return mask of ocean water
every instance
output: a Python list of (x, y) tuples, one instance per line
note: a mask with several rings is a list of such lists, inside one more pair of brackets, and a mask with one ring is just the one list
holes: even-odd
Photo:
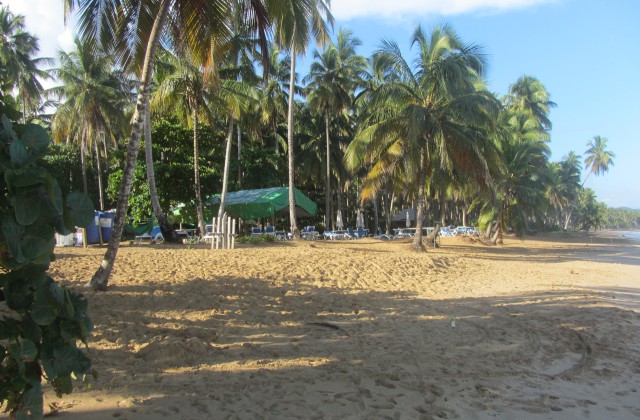
[(640, 241), (640, 231), (621, 231), (616, 233), (620, 234), (619, 235), (619, 236), (623, 236), (626, 238), (634, 239), (635, 240)]

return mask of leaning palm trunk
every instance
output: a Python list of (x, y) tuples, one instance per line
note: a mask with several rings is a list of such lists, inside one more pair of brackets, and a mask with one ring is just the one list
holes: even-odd
[(498, 210), (498, 213), (496, 225), (496, 230), (493, 236), (490, 241), (491, 245), (495, 245), (499, 242), (498, 241), (502, 242), (502, 227), (503, 219), (502, 221), (503, 213), (502, 204)]
[(426, 179), (426, 148), (423, 143), (420, 147), (419, 157), (420, 161), (419, 167), (418, 192), (416, 219), (416, 232), (413, 247), (416, 251), (426, 251), (422, 240), (423, 235), (422, 228), (422, 224), (424, 208), (425, 187)]
[(325, 225), (327, 229), (331, 230), (332, 218), (332, 214), (330, 208), (330, 199), (331, 195), (330, 186), (330, 148), (329, 125), (329, 115), (328, 110), (325, 115), (325, 123), (326, 145), (326, 179), (325, 202), (325, 215), (326, 221)]
[(198, 224), (201, 233), (204, 234), (205, 230), (205, 226), (202, 203), (199, 170), (199, 163), (198, 134), (197, 130), (198, 120), (198, 114), (199, 110), (197, 104), (194, 109), (194, 115), (193, 119), (194, 123), (193, 133), (194, 161), (194, 187), (196, 199), (196, 205)]
[(228, 131), (226, 139), (225, 150), (225, 159), (223, 177), (223, 182), (219, 208), (218, 213), (218, 219), (222, 219), (225, 210), (226, 198), (227, 193), (230, 162), (231, 148), (233, 132), (234, 125), (234, 121), (233, 117), (230, 117)]
[(106, 290), (109, 278), (114, 265), (128, 209), (128, 204), (136, 161), (139, 149), (144, 113), (144, 104), (147, 99), (149, 84), (152, 74), (152, 64), (160, 37), (166, 18), (170, 4), (170, 0), (161, 0), (158, 14), (155, 19), (149, 38), (145, 55), (143, 70), (138, 93), (134, 118), (123, 171), (123, 179), (120, 187), (115, 219), (111, 238), (101, 264), (89, 283), (94, 290)]
[(147, 94), (147, 100), (145, 104), (144, 126), (145, 144), (145, 149), (146, 171), (149, 184), (151, 202), (153, 210), (161, 230), (165, 242), (178, 243), (178, 238), (174, 230), (170, 224), (160, 205), (155, 180), (155, 174), (153, 160), (152, 145), (151, 126), (149, 100), (149, 96)]
[(288, 165), (289, 193), (290, 228), (293, 235), (294, 239), (300, 239), (300, 233), (297, 226), (296, 215), (296, 211), (294, 175), (294, 164), (293, 141), (293, 122), (294, 100), (295, 65), (295, 50), (294, 45), (292, 45), (291, 52), (291, 68), (288, 111), (288, 117), (287, 121), (288, 125), (287, 135), (288, 149)]
[(104, 202), (103, 189), (102, 174), (100, 156), (98, 146), (96, 141), (94, 141), (94, 149), (96, 156), (96, 165), (98, 181), (99, 199), (99, 204), (100, 210), (104, 210)]
[(435, 246), (435, 240), (439, 233), (441, 227), (440, 223), (436, 223), (436, 225), (433, 231), (426, 237), (424, 241), (428, 244), (434, 244)]

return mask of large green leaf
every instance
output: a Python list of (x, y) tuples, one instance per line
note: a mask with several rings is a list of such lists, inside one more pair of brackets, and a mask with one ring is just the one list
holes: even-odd
[(24, 318), (20, 324), (22, 331), (23, 337), (37, 343), (42, 339), (42, 329), (29, 318)]
[(23, 412), (18, 412), (17, 419), (25, 418), (23, 419), (39, 418), (43, 418), (43, 395), (41, 385), (39, 382), (30, 385), (30, 388), (22, 395), (21, 399), (21, 403), (28, 409), (32, 416), (28, 416)]
[(49, 287), (42, 287), (37, 289), (34, 295), (34, 303), (33, 301), (31, 316), (34, 322), (40, 325), (48, 325), (54, 322), (60, 311), (60, 306)]
[(22, 225), (29, 225), (35, 222), (39, 215), (41, 210), (42, 192), (40, 188), (31, 188), (27, 189), (23, 189), (16, 193), (14, 197), (14, 202), (15, 216), (18, 223)]
[(10, 147), (10, 151), (11, 161), (14, 166), (21, 166), (27, 161), (28, 157), (28, 153), (26, 148), (22, 142), (16, 139), (11, 143)]
[(92, 202), (88, 197), (81, 193), (75, 192), (71, 192), (66, 198), (65, 202), (64, 219), (66, 227), (70, 230), (74, 229), (76, 226), (85, 227), (91, 224), (94, 220), (95, 210)]
[(22, 140), (23, 144), (33, 151), (32, 154), (39, 154), (46, 149), (50, 141), (46, 131), (40, 126), (32, 124), (28, 124), (22, 134)]
[(11, 343), (8, 348), (9, 355), (16, 360), (23, 362), (32, 361), (37, 357), (38, 353), (37, 347), (31, 340), (27, 339), (23, 339), (18, 342)]
[(51, 251), (55, 244), (54, 235), (54, 230), (49, 226), (35, 226), (33, 225), (26, 228), (22, 243), (22, 251), (25, 258), (34, 262), (39, 261), (45, 256), (45, 261), (41, 262), (45, 264), (49, 262)]
[(18, 224), (13, 217), (5, 217), (2, 221), (2, 232), (6, 241), (6, 243), (14, 259), (17, 263), (21, 263), (25, 261), (24, 257), (22, 253), (21, 242), (25, 231), (24, 227)]
[(79, 359), (79, 353), (83, 353), (78, 348), (70, 344), (61, 344), (57, 345), (49, 344), (42, 347), (41, 358), (46, 373), (49, 378), (53, 378), (70, 375), (74, 371), (81, 373), (82, 366)]
[(45, 189), (50, 201), (55, 207), (57, 214), (62, 215), (64, 210), (64, 203), (62, 197), (62, 193), (59, 184), (55, 178), (49, 174), (45, 178)]
[(7, 170), (5, 173), (5, 179), (7, 183), (14, 190), (19, 188), (28, 187), (40, 186), (44, 184), (48, 175), (45, 169), (38, 167), (29, 167), (27, 168), (19, 168), (12, 170)]
[(31, 302), (32, 298), (32, 292), (29, 287), (29, 283), (26, 279), (14, 278), (7, 282), (4, 290), (7, 306), (11, 309), (17, 311), (23, 311), (27, 309)]
[(59, 398), (62, 397), (62, 394), (70, 394), (73, 390), (73, 386), (72, 379), (70, 375), (60, 376), (56, 377), (53, 381), (53, 386), (56, 392), (56, 394)]
[(12, 124), (8, 117), (4, 114), (3, 113), (1, 119), (2, 127), (2, 131), (0, 131), (0, 133), (8, 139), (12, 140), (16, 138), (16, 134), (14, 130), (13, 129)]

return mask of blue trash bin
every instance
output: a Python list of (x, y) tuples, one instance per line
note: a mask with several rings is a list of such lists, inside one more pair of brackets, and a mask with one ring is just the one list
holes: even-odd
[(95, 244), (100, 242), (100, 234), (98, 230), (100, 227), (100, 219), (102, 212), (95, 211), (94, 217), (94, 221), (86, 227), (86, 238), (87, 244)]
[(105, 212), (100, 214), (100, 225), (102, 236), (103, 242), (108, 242), (112, 235), (113, 225), (115, 217), (115, 213), (109, 213)]

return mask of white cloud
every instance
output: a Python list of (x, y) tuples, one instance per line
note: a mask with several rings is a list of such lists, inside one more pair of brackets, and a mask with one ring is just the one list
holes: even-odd
[(392, 18), (404, 18), (429, 14), (452, 15), (480, 11), (502, 11), (526, 7), (538, 4), (547, 3), (554, 0), (451, 0), (447, 1), (439, 0), (333, 0), (332, 5), (332, 13), (336, 19), (345, 20), (361, 17), (369, 17), (374, 16)]
[(63, 1), (59, 0), (2, 0), (3, 5), (8, 6), (12, 13), (25, 16), (25, 25), (28, 32), (35, 35), (39, 38), (40, 51), (38, 55), (44, 57), (55, 57), (58, 49), (62, 48), (67, 48), (69, 45), (68, 39), (72, 37), (70, 29), (65, 28), (63, 10)]

